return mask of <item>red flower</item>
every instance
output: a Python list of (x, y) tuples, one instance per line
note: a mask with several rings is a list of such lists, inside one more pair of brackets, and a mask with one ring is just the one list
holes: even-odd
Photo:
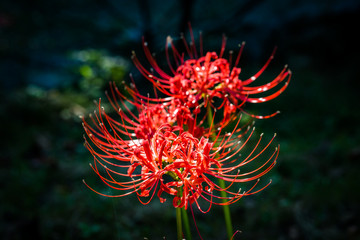
[[(203, 124), (207, 115), (202, 116), (202, 119), (197, 119), (200, 106), (192, 110), (187, 107), (181, 100), (173, 98), (171, 99), (158, 99), (158, 102), (153, 101), (157, 99), (148, 97), (140, 98), (136, 97), (140, 96), (134, 85), (132, 89), (125, 85), (125, 90), (136, 98), (132, 99), (125, 96), (117, 87), (113, 81), (110, 85), (110, 92), (105, 92), (110, 103), (120, 118), (120, 120), (116, 120), (104, 112), (104, 115), (111, 128), (116, 130), (122, 134), (129, 135), (138, 139), (150, 138), (161, 125), (167, 123), (171, 125), (177, 125), (179, 128), (189, 132), (196, 137), (200, 137), (202, 136), (209, 137), (209, 128), (204, 128)], [(223, 121), (212, 126), (212, 129), (217, 129), (227, 124), (234, 119), (228, 119)], [(95, 118), (92, 122), (96, 123)], [(98, 107), (101, 111), (99, 104)]]
[[(121, 134), (129, 135), (138, 139), (146, 139), (152, 137), (156, 130), (163, 124), (167, 123), (172, 125), (176, 123), (181, 129), (185, 129), (197, 136), (202, 136), (204, 128), (196, 124), (196, 120), (190, 110), (182, 105), (175, 99), (169, 101), (154, 103), (147, 102), (146, 105), (143, 100), (136, 98), (132, 100), (128, 98), (116, 87), (115, 83), (110, 83), (110, 93), (106, 92), (106, 94), (110, 103), (120, 118), (120, 121), (116, 121), (114, 118), (103, 112), (103, 115), (108, 123), (112, 130), (117, 131)], [(137, 90), (126, 87), (126, 90), (136, 92)], [(103, 111), (98, 103), (99, 111)], [(96, 125), (96, 120), (90, 115)]]
[[(208, 52), (203, 56), (202, 40), (200, 35), (200, 57), (198, 54), (192, 32), (190, 27), (191, 41), (189, 46), (183, 36), (182, 37), (188, 55), (187, 58), (176, 49), (170, 37), (168, 37), (165, 46), (168, 65), (171, 73), (167, 73), (159, 67), (155, 59), (151, 53), (146, 42), (142, 41), (145, 54), (154, 71), (149, 71), (141, 64), (134, 52), (132, 57), (135, 65), (144, 76), (153, 83), (156, 88), (161, 92), (170, 97), (179, 99), (188, 107), (192, 108), (204, 104), (205, 106), (215, 100), (221, 100), (218, 109), (224, 108), (224, 116), (242, 110), (244, 103), (248, 102), (253, 103), (265, 102), (275, 98), (283, 92), (289, 83), (291, 75), (291, 71), (285, 66), (275, 79), (266, 84), (257, 86), (250, 86), (264, 71), (268, 66), (274, 56), (274, 51), (263, 67), (249, 79), (241, 80), (239, 77), (241, 70), (238, 65), (245, 44), (242, 44), (234, 64), (232, 64), (232, 52), (229, 59), (223, 58), (226, 42), (224, 37), (219, 55), (215, 52)], [(259, 97), (258, 94), (266, 93), (277, 86), (285, 81), (281, 88), (270, 94)], [(173, 54), (173, 61), (176, 65), (175, 69), (171, 63), (172, 61), (169, 56), (169, 46), (172, 50)], [(271, 117), (277, 113), (267, 116), (258, 116), (250, 115), (254, 117), (262, 118)], [(138, 95), (137, 97), (143, 98)]]
[[(93, 169), (106, 185), (121, 192), (119, 195), (111, 196), (94, 191), (102, 195), (112, 197), (120, 197), (135, 193), (143, 204), (148, 204), (156, 193), (161, 202), (165, 202), (166, 196), (173, 196), (173, 207), (183, 207), (187, 208), (189, 204), (196, 203), (199, 209), (204, 212), (208, 212), (213, 204), (223, 205), (234, 203), (244, 196), (259, 192), (267, 186), (257, 190), (253, 190), (258, 183), (258, 179), (272, 169), (275, 164), (279, 149), (277, 147), (265, 162), (246, 172), (240, 172), (243, 167), (247, 168), (255, 162), (269, 147), (272, 140), (262, 149), (258, 149), (262, 138), (262, 134), (255, 146), (246, 157), (238, 157), (239, 152), (243, 151), (254, 131), (250, 131), (244, 142), (240, 144), (239, 139), (243, 134), (237, 135), (242, 129), (238, 128), (239, 121), (231, 133), (222, 134), (220, 129), (214, 143), (205, 137), (198, 137), (176, 125), (164, 124), (157, 128), (154, 134), (144, 139), (138, 139), (126, 129), (120, 130), (99, 105), (99, 112), (95, 112), (92, 118), (95, 127), (91, 127), (84, 119), (84, 128), (88, 138), (85, 138), (85, 145), (94, 157)], [(236, 183), (242, 183), (255, 181), (248, 191), (232, 190), (232, 186)], [(222, 179), (230, 184), (224, 190), (215, 183), (214, 179)], [(201, 200), (209, 202), (209, 208), (205, 211), (201, 209), (199, 202)], [(218, 194), (222, 191), (227, 192), (229, 197), (224, 199)], [(98, 169), (103, 167), (106, 172)], [(147, 198), (146, 203), (141, 198)]]

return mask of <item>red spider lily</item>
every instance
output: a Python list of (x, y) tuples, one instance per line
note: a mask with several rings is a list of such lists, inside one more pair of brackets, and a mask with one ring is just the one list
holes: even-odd
[[(94, 163), (91, 167), (106, 185), (122, 193), (112, 196), (100, 193), (89, 186), (92, 190), (104, 196), (113, 197), (121, 197), (135, 193), (143, 204), (149, 203), (156, 193), (162, 203), (166, 200), (166, 195), (173, 197), (173, 207), (183, 207), (187, 208), (189, 204), (195, 203), (202, 212), (208, 212), (213, 204), (222, 205), (232, 204), (245, 196), (254, 194), (267, 187), (269, 183), (264, 187), (254, 191), (259, 179), (274, 167), (279, 150), (275, 149), (267, 160), (251, 170), (243, 173), (239, 170), (253, 164), (269, 147), (275, 136), (270, 141), (263, 149), (258, 149), (262, 138), (261, 134), (254, 147), (246, 157), (238, 157), (250, 140), (254, 130), (250, 131), (245, 130), (242, 134), (237, 134), (244, 130), (238, 127), (240, 119), (231, 133), (221, 134), (221, 127), (214, 142), (205, 137), (198, 137), (176, 125), (162, 124), (151, 137), (140, 139), (134, 138), (136, 134), (132, 134), (126, 129), (121, 131), (115, 126), (113, 121), (99, 105), (99, 110), (91, 118), (95, 126), (94, 128), (84, 120), (84, 127), (87, 137), (84, 144), (94, 157)], [(245, 183), (254, 182), (248, 191), (232, 191), (232, 186), (236, 183)], [(225, 189), (215, 183), (214, 179), (222, 179), (230, 184)], [(210, 203), (208, 210), (202, 210), (199, 203), (201, 199)], [(225, 191), (229, 196), (225, 198), (220, 196), (220, 191)], [(243, 143), (238, 140), (246, 133), (248, 134)], [(147, 197), (147, 202), (141, 199)], [(209, 134), (213, 131), (209, 129)]]
[[(112, 117), (104, 113), (109, 122), (110, 126), (121, 134), (129, 135), (138, 139), (143, 139), (151, 137), (161, 124), (168, 123), (171, 125), (176, 125), (180, 128), (191, 133), (196, 137), (202, 137), (200, 136), (210, 137), (209, 132), (209, 128), (204, 128), (203, 124), (206, 119), (207, 115), (203, 115), (201, 119), (197, 119), (200, 107), (191, 110), (179, 99), (162, 99), (165, 101), (154, 102), (151, 97), (137, 98), (139, 94), (134, 84), (132, 88), (125, 85), (125, 90), (135, 98), (133, 99), (126, 97), (117, 87), (113, 81), (110, 85), (110, 92), (105, 92), (110, 103), (120, 118), (120, 121), (117, 121)], [(217, 129), (227, 125), (232, 121), (236, 120), (237, 116), (233, 116), (232, 118), (228, 117), (219, 123), (214, 124), (211, 129)], [(136, 110), (137, 114), (132, 112)], [(93, 118), (94, 124), (96, 122)], [(247, 123), (249, 126), (250, 122)]]
[[(115, 120), (104, 112), (104, 115), (108, 121), (112, 130), (116, 130), (121, 134), (129, 135), (138, 139), (150, 138), (160, 126), (165, 123), (174, 124), (190, 132), (196, 136), (202, 136), (204, 132), (204, 128), (200, 126), (202, 124), (203, 120), (198, 123), (192, 112), (178, 101), (177, 99), (173, 99), (170, 101), (162, 103), (149, 103), (151, 102), (144, 103), (143, 99), (131, 99), (126, 97), (116, 86), (114, 82), (110, 84), (110, 93), (106, 92), (108, 98), (110, 103), (120, 117), (121, 122)], [(137, 89), (131, 89), (126, 86), (124, 87), (129, 91), (137, 92)], [(138, 114), (133, 113), (135, 107)], [(96, 122), (93, 118), (94, 124)]]
[[(288, 85), (291, 77), (291, 71), (285, 66), (275, 79), (266, 84), (258, 86), (250, 86), (254, 81), (259, 78), (270, 63), (274, 56), (275, 50), (271, 55), (264, 65), (258, 72), (248, 79), (242, 81), (239, 77), (241, 70), (238, 65), (244, 46), (242, 43), (234, 64), (232, 64), (232, 51), (228, 60), (223, 57), (226, 44), (226, 40), (224, 36), (219, 55), (215, 52), (208, 52), (203, 56), (202, 39), (200, 35), (200, 52), (199, 58), (191, 28), (190, 29), (191, 41), (189, 46), (184, 37), (182, 36), (183, 42), (188, 55), (185, 59), (185, 53), (179, 53), (172, 41), (171, 37), (167, 38), (165, 49), (168, 65), (171, 73), (167, 73), (161, 69), (152, 55), (147, 44), (143, 39), (143, 46), (145, 54), (149, 62), (152, 67), (152, 71), (147, 70), (140, 62), (134, 52), (132, 58), (134, 63), (139, 70), (147, 79), (151, 81), (158, 90), (171, 98), (175, 98), (179, 99), (188, 107), (192, 108), (203, 104), (206, 105), (217, 99), (221, 101), (217, 109), (224, 108), (224, 115), (226, 116), (239, 110), (243, 111), (243, 105), (247, 102), (254, 103), (265, 102), (274, 99), (284, 91)], [(279, 89), (272, 93), (258, 98), (258, 94), (264, 94), (275, 87), (284, 82), (286, 82)], [(169, 54), (169, 48), (171, 48), (174, 62), (177, 67), (173, 67)], [(260, 116), (250, 115), (257, 118), (267, 118), (273, 116), (279, 112), (266, 116)], [(144, 98), (138, 94), (137, 97)], [(157, 99), (152, 100), (157, 101)]]

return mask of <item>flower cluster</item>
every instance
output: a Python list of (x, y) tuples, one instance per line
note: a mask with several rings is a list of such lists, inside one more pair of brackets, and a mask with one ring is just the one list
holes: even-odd
[[(160, 92), (168, 96), (167, 101), (177, 99), (189, 108), (195, 108), (199, 106), (210, 104), (214, 107), (213, 101), (221, 101), (216, 108), (224, 111), (224, 119), (228, 120), (232, 115), (242, 111), (244, 112), (243, 107), (246, 102), (255, 103), (265, 102), (274, 99), (286, 89), (291, 78), (291, 72), (286, 65), (278, 75), (269, 83), (258, 86), (248, 86), (258, 79), (268, 66), (274, 57), (275, 49), (262, 68), (255, 74), (248, 79), (242, 80), (238, 77), (241, 71), (241, 67), (238, 67), (245, 43), (243, 42), (240, 48), (234, 64), (232, 64), (232, 56), (233, 52), (231, 50), (229, 59), (224, 58), (224, 53), (226, 44), (226, 40), (224, 36), (219, 56), (216, 52), (207, 52), (203, 57), (202, 41), (200, 38), (200, 50), (201, 56), (197, 57), (198, 55), (193, 35), (190, 29), (191, 39), (190, 48), (182, 35), (182, 38), (189, 57), (185, 59), (184, 54), (180, 54), (173, 43), (171, 37), (168, 37), (165, 48), (166, 50), (167, 61), (171, 74), (170, 75), (160, 68), (150, 51), (147, 43), (143, 40), (143, 48), (148, 61), (152, 67), (152, 71), (147, 70), (140, 62), (134, 52), (132, 58), (134, 63), (144, 77), (148, 79)], [(261, 97), (257, 97), (252, 95), (265, 94), (282, 83), (284, 83), (279, 89), (272, 93)], [(277, 114), (277, 112), (267, 116), (258, 116), (250, 114), (253, 117), (262, 119), (271, 117)], [(170, 59), (168, 47), (170, 46), (173, 52), (173, 60)], [(171, 66), (174, 61), (176, 67)], [(158, 99), (152, 99), (156, 102)]]
[[(143, 42), (145, 54), (153, 70), (148, 70), (141, 64), (135, 54), (132, 55), (134, 63), (141, 73), (154, 84), (155, 97), (141, 95), (134, 84), (125, 87), (125, 94), (113, 83), (110, 83), (110, 90), (107, 94), (110, 104), (116, 111), (115, 116), (107, 113), (99, 100), (96, 111), (90, 115), (91, 121), (82, 120), (86, 134), (85, 145), (94, 157), (94, 163), (90, 166), (105, 184), (114, 189), (119, 190), (119, 194), (111, 197), (120, 197), (135, 193), (143, 204), (149, 203), (155, 195), (163, 202), (171, 197), (175, 208), (186, 208), (194, 202), (202, 212), (208, 212), (213, 204), (229, 205), (248, 195), (256, 193), (267, 187), (269, 183), (262, 187), (257, 187), (260, 178), (274, 167), (279, 151), (279, 147), (270, 147), (275, 135), (262, 148), (263, 134), (253, 141), (254, 130), (248, 122), (243, 124), (238, 114), (244, 111), (245, 103), (255, 103), (268, 101), (278, 96), (287, 87), (291, 74), (286, 65), (275, 79), (264, 85), (258, 86), (250, 86), (266, 69), (274, 55), (274, 52), (262, 68), (248, 80), (239, 79), (240, 69), (238, 65), (244, 45), (243, 43), (233, 65), (231, 54), (229, 59), (223, 58), (226, 40), (224, 38), (220, 53), (210, 52), (203, 54), (201, 37), (199, 58), (192, 33), (190, 46), (183, 37), (187, 57), (176, 49), (170, 37), (166, 39), (166, 55), (170, 73), (167, 73), (159, 67), (145, 42)], [(262, 97), (251, 97), (257, 94), (265, 93), (282, 83), (284, 84), (272, 93)], [(245, 192), (237, 187), (236, 183), (249, 183)], [(208, 208), (203, 211), (200, 202), (208, 202)], [(225, 187), (218, 185), (217, 179), (226, 183)], [(277, 113), (267, 116), (253, 116), (257, 118), (270, 117)], [(99, 192), (88, 185), (94, 191), (105, 196), (110, 196)], [(173, 58), (170, 58), (169, 46), (172, 51)], [(166, 96), (158, 97), (157, 91)], [(221, 115), (219, 121), (214, 115)], [(226, 198), (219, 193), (226, 192)]]

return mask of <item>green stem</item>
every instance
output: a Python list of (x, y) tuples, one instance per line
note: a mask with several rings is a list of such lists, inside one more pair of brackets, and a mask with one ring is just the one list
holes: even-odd
[[(223, 205), (224, 219), (225, 219), (226, 229), (228, 237), (229, 240), (232, 238), (233, 232), (232, 223), (229, 205)], [(208, 113), (207, 119), (209, 127), (213, 124), (213, 115), (211, 107), (211, 105), (208, 101), (207, 108), (207, 115)], [(226, 202), (227, 194), (225, 191), (221, 191), (220, 194), (222, 198), (222, 202), (224, 203)], [(222, 179), (218, 179), (219, 184), (220, 188), (225, 189), (226, 187), (225, 181)], [(216, 137), (216, 133), (212, 133), (211, 138), (212, 141), (215, 141)]]
[[(182, 223), (184, 226), (184, 232), (186, 239), (187, 240), (192, 240), (192, 238), (190, 228), (189, 221), (187, 213), (185, 209), (185, 207), (181, 208), (176, 208), (177, 229), (177, 234), (178, 240), (182, 240), (183, 238), (183, 234)], [(182, 188), (178, 187), (178, 196), (182, 196)], [(174, 173), (170, 172), (170, 175)], [(177, 176), (173, 176), (174, 178)]]
[[(232, 222), (231, 217), (229, 205), (223, 205), (223, 209), (225, 221), (227, 233), (229, 240), (232, 238), (233, 232)], [(223, 199), (222, 200), (223, 204), (224, 203), (226, 202), (227, 194), (225, 191), (221, 191), (220, 194)], [(219, 186), (224, 189), (226, 187), (225, 182), (223, 179), (219, 179)]]
[(182, 209), (181, 207), (182, 218), (184, 226), (184, 231), (186, 238), (186, 240), (192, 240), (192, 238), (190, 228), (189, 221), (188, 217), (187, 212), (184, 207)]
[(177, 231), (177, 238), (178, 240), (182, 240), (183, 239), (182, 236), (183, 235), (182, 232), (182, 227), (181, 212), (181, 208), (176, 208), (176, 215)]

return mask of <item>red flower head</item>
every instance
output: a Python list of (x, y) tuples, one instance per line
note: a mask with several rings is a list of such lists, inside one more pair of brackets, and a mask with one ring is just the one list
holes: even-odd
[[(129, 135), (138, 139), (144, 139), (151, 138), (157, 129), (163, 124), (167, 123), (172, 125), (176, 124), (179, 129), (187, 130), (195, 136), (203, 136), (205, 129), (201, 125), (203, 120), (197, 123), (196, 114), (195, 115), (177, 99), (171, 99), (171, 101), (167, 101), (155, 103), (150, 103), (149, 98), (145, 99), (149, 102), (144, 103), (144, 99), (135, 98), (133, 100), (127, 97), (116, 87), (115, 83), (110, 83), (110, 93), (106, 92), (106, 94), (110, 103), (120, 118), (119, 122), (104, 112), (98, 103), (99, 112), (102, 110), (104, 119), (94, 119), (93, 115), (89, 115), (99, 130), (102, 127), (98, 125), (104, 121), (107, 121), (112, 131), (117, 131), (121, 134)], [(125, 89), (132, 94), (137, 93), (137, 89), (125, 87)]]
[[(202, 39), (200, 35), (200, 57), (198, 54), (192, 32), (190, 27), (191, 42), (189, 46), (182, 35), (183, 42), (188, 55), (187, 58), (176, 49), (172, 41), (171, 37), (168, 37), (165, 46), (168, 65), (171, 73), (167, 73), (160, 68), (151, 53), (146, 42), (143, 41), (143, 47), (147, 58), (153, 69), (150, 73), (139, 61), (134, 52), (132, 57), (135, 65), (144, 76), (153, 83), (156, 88), (161, 92), (170, 97), (180, 99), (186, 106), (191, 108), (203, 105), (211, 104), (216, 100), (221, 101), (217, 109), (224, 108), (224, 114), (225, 118), (239, 110), (243, 111), (243, 105), (247, 102), (254, 103), (265, 102), (275, 98), (283, 92), (289, 83), (291, 75), (291, 71), (285, 66), (275, 79), (266, 84), (258, 86), (250, 86), (264, 71), (268, 66), (274, 56), (274, 51), (263, 67), (249, 79), (241, 80), (239, 77), (241, 70), (238, 65), (245, 44), (242, 44), (234, 64), (232, 62), (232, 51), (228, 60), (224, 56), (226, 41), (224, 36), (220, 53), (212, 52), (208, 52), (203, 56)], [(277, 86), (285, 81), (281, 88), (270, 94), (264, 96), (258, 97), (258, 94), (266, 93)], [(172, 49), (173, 57), (176, 67), (173, 67), (169, 55), (169, 47)], [(266, 116), (256, 116), (249, 114), (254, 117), (261, 118), (271, 117), (277, 113)]]
[[(272, 140), (262, 149), (258, 149), (262, 138), (262, 134), (254, 147), (246, 157), (238, 157), (239, 152), (243, 151), (254, 131), (250, 132), (242, 144), (238, 141), (247, 131), (237, 135), (242, 129), (238, 128), (239, 121), (231, 133), (221, 134), (221, 127), (214, 142), (205, 137), (198, 137), (176, 125), (164, 124), (157, 128), (154, 134), (144, 139), (138, 139), (126, 129), (121, 131), (100, 106), (98, 111), (92, 118), (95, 128), (92, 127), (84, 120), (84, 128), (88, 137), (85, 141), (85, 145), (94, 157), (93, 169), (105, 184), (114, 189), (121, 191), (121, 193), (111, 197), (120, 197), (135, 193), (143, 204), (148, 204), (156, 193), (161, 202), (165, 202), (166, 196), (173, 196), (173, 207), (183, 207), (187, 208), (189, 204), (196, 203), (199, 209), (204, 212), (210, 210), (211, 204), (226, 205), (236, 202), (244, 196), (256, 193), (265, 188), (254, 190), (259, 178), (272, 169), (275, 164), (279, 149), (275, 149), (265, 162), (246, 172), (239, 172), (243, 167), (247, 167), (268, 149)], [(236, 183), (241, 183), (255, 181), (249, 190), (241, 192), (240, 190), (232, 190), (232, 186)], [(215, 183), (214, 179), (222, 179), (229, 183), (228, 187), (222, 188)], [(206, 201), (210, 203), (208, 210), (203, 211), (199, 205), (199, 201)], [(223, 198), (218, 194), (222, 191), (227, 192), (229, 197)], [(110, 196), (93, 190), (101, 195)], [(146, 203), (141, 198), (147, 198)], [(98, 170), (104, 168), (105, 172)], [(124, 180), (125, 176), (129, 180)]]

